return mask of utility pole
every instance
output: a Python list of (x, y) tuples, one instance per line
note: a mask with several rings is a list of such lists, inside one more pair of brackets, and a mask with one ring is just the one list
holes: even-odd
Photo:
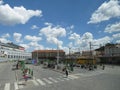
[[(91, 42), (89, 42), (89, 47), (90, 47), (90, 57), (92, 57), (92, 51), (91, 51), (91, 47), (92, 45), (91, 45)], [(93, 60), (92, 60), (92, 64), (93, 64)], [(92, 59), (94, 59), (92, 58)], [(89, 63), (90, 63), (90, 62)]]
[(58, 68), (59, 60), (59, 49), (58, 40), (57, 42), (57, 66)]
[(38, 49), (37, 51), (37, 64), (38, 62)]
[(57, 45), (57, 66), (59, 63), (59, 49)]
[(90, 56), (92, 56), (91, 47), (91, 45), (92, 47), (91, 42), (89, 42), (90, 50)]

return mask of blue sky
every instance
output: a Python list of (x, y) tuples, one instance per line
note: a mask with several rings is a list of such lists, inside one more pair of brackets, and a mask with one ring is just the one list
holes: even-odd
[(1, 0), (0, 3), (0, 41), (4, 43), (11, 42), (22, 46), (26, 48), (27, 51), (32, 51), (38, 49), (56, 49), (58, 44), (60, 49), (64, 49), (67, 53), (70, 47), (74, 51), (81, 50), (89, 50), (89, 42), (91, 42), (93, 46), (92, 49), (98, 48), (100, 45), (104, 45), (107, 43), (120, 43), (120, 1), (118, 0), (33, 0)]

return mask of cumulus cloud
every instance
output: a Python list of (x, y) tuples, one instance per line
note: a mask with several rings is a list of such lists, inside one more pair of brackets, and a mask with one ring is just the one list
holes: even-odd
[(38, 29), (40, 28), (36, 25), (34, 25), (30, 28), (33, 29)]
[(21, 33), (16, 33), (16, 31), (13, 35), (15, 41), (18, 43), (22, 42), (22, 41), (21, 39), (22, 35)]
[(8, 5), (9, 4), (2, 5), (4, 4), (0, 4), (0, 23), (4, 25), (11, 25), (20, 24), (24, 24), (29, 21), (29, 19), (33, 17), (34, 16), (42, 16), (42, 11), (40, 10), (28, 10), (22, 6), (18, 7), (13, 7), (13, 8)]
[(116, 43), (120, 43), (120, 40), (117, 40)]
[(118, 34), (113, 34), (112, 37), (115, 38), (120, 38), (120, 33), (116, 33)]
[(2, 5), (4, 3), (3, 0), (0, 0), (0, 5)]
[(69, 39), (72, 40), (80, 39), (80, 35), (75, 33), (74, 33), (70, 35)]
[(58, 26), (52, 26), (52, 24), (50, 23), (45, 23), (45, 25), (48, 25), (40, 30), (40, 35), (44, 35), (45, 36), (47, 41), (50, 43), (62, 45), (64, 43), (62, 41), (58, 40), (58, 38), (66, 36), (66, 32), (65, 28)]
[(21, 44), (19, 45), (25, 48), (25, 50), (27, 50), (31, 47), (27, 44)]
[(107, 2), (104, 2), (92, 15), (89, 22), (88, 21), (88, 25), (90, 23), (99, 23), (103, 21), (111, 19), (111, 18), (120, 17), (120, 1), (118, 0), (111, 0)]
[(8, 39), (10, 38), (10, 34), (8, 33), (4, 34), (0, 37), (0, 42), (5, 43), (12, 42)]
[(25, 48), (25, 50), (30, 51), (30, 52), (34, 50), (43, 49), (44, 49), (44, 46), (39, 44), (37, 43), (39, 42), (31, 42), (33, 41), (30, 42), (26, 44), (21, 43), (20, 46), (26, 47)]
[(37, 42), (41, 40), (43, 39), (40, 37), (28, 35), (27, 34), (24, 38), (29, 41)]
[(35, 50), (40, 49), (44, 49), (44, 46), (39, 44), (37, 43), (39, 42), (31, 42), (28, 44), (30, 47), (34, 47)]
[(11, 41), (5, 38), (0, 38), (0, 42), (5, 43), (11, 42)]
[(4, 34), (3, 33), (2, 38), (9, 38), (10, 36), (10, 34), (8, 33)]
[(69, 38), (70, 40), (74, 40), (74, 44), (76, 45), (80, 44), (80, 35), (76, 33), (72, 33)]
[(106, 43), (110, 43), (112, 40), (113, 39), (107, 36), (103, 37), (99, 39), (94, 39), (93, 35), (91, 34), (93, 33), (87, 32), (82, 35), (81, 36), (75, 33), (71, 34), (69, 37), (69, 38), (71, 41), (68, 45), (68, 47), (73, 48), (77, 48), (77, 52), (80, 48), (80, 50), (90, 50), (90, 41), (92, 45), (92, 49), (95, 49), (99, 47), (101, 45), (99, 44), (105, 45)]
[(84, 35), (83, 33), (82, 40), (86, 41), (90, 41), (89, 42), (93, 40), (93, 36), (92, 33), (88, 32), (87, 31)]
[(99, 39), (95, 39), (93, 42), (94, 44), (99, 46), (101, 44), (105, 45), (106, 43), (110, 43), (112, 40), (113, 39), (107, 36), (104, 37)]
[(120, 21), (119, 23), (111, 24), (107, 25), (107, 26), (104, 31), (104, 32), (111, 33), (116, 32), (120, 32)]

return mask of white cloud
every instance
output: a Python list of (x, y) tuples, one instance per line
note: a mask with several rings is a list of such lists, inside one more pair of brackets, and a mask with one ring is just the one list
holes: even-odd
[(25, 44), (21, 44), (19, 45), (25, 47), (25, 50), (30, 51), (30, 52), (34, 50), (43, 49), (44, 49), (44, 46), (39, 44), (37, 43), (39, 42), (32, 42)]
[(116, 43), (120, 43), (120, 40), (117, 40)]
[(75, 33), (74, 33), (70, 35), (69, 39), (72, 40), (80, 39), (80, 35)]
[(11, 41), (7, 39), (10, 38), (10, 34), (8, 33), (4, 34), (0, 37), (0, 42), (5, 43), (11, 42)]
[(88, 32), (87, 31), (84, 35), (83, 33), (82, 40), (87, 41), (89, 42), (93, 40), (93, 36), (92, 33)]
[(34, 25), (30, 28), (33, 29), (38, 29), (40, 28), (36, 25)]
[(11, 41), (5, 38), (0, 38), (0, 42), (5, 43), (11, 42)]
[(22, 34), (20, 33), (15, 33), (17, 32), (13, 33), (14, 40), (18, 43), (22, 42), (22, 39), (21, 41)]
[(65, 28), (59, 26), (55, 26), (53, 27), (51, 23), (45, 23), (45, 25), (48, 25), (40, 30), (40, 35), (45, 35), (46, 39), (49, 43), (62, 45), (64, 43), (62, 41), (58, 40), (61, 36), (62, 37), (66, 36), (66, 32)]
[(111, 24), (107, 25), (107, 26), (104, 31), (105, 32), (111, 33), (116, 32), (120, 32), (120, 21), (119, 23)]
[(120, 33), (115, 34), (111, 35), (114, 37), (112, 38), (116, 38), (120, 39)]
[(76, 45), (80, 44), (80, 35), (76, 33), (72, 33), (74, 34), (71, 34), (69, 38), (70, 40), (74, 40), (74, 44)]
[(22, 6), (18, 7), (13, 7), (13, 8), (8, 5), (9, 4), (2, 5), (4, 4), (0, 5), (0, 23), (4, 25), (9, 25), (22, 24), (26, 24), (24, 23), (28, 22), (28, 20), (34, 16), (41, 16), (42, 15), (42, 11), (40, 10), (28, 10)]
[(102, 21), (109, 20), (111, 18), (120, 17), (120, 4), (119, 6), (120, 2), (119, 0), (111, 0), (108, 2), (104, 2), (92, 15), (89, 22), (88, 21), (88, 25), (90, 23), (100, 23)]
[(7, 33), (3, 35), (2, 34), (2, 38), (9, 38), (11, 36), (9, 35), (11, 34)]
[(40, 49), (44, 49), (44, 46), (39, 44), (37, 43), (39, 42), (31, 42), (28, 44), (31, 48), (32, 46), (35, 50)]
[(31, 47), (27, 44), (21, 44), (19, 45), (25, 48), (25, 50), (27, 50)]
[(98, 45), (99, 47), (100, 44), (105, 45), (106, 43), (110, 43), (112, 40), (113, 39), (107, 36), (104, 37), (99, 39), (95, 39), (93, 42), (93, 44)]
[(41, 39), (43, 38), (34, 36), (26, 35), (24, 38), (29, 41), (37, 42), (41, 40), (43, 40)]
[(3, 0), (0, 0), (0, 5), (2, 5), (4, 3)]
[(95, 49), (99, 47), (101, 45), (99, 44), (105, 45), (106, 43), (110, 43), (111, 42), (113, 38), (111, 38), (107, 36), (104, 37), (99, 39), (94, 39), (92, 33), (88, 32), (87, 32), (82, 35), (81, 36), (75, 33), (71, 34), (69, 38), (71, 41), (68, 45), (68, 47), (70, 47), (72, 49), (77, 49), (73, 51), (79, 51), (80, 48), (81, 52), (83, 50), (90, 50), (90, 41), (92, 45), (92, 49)]

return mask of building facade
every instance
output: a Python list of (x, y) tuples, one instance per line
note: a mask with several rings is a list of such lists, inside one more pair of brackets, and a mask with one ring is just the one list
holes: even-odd
[(100, 59), (101, 63), (114, 64), (120, 64), (120, 44), (106, 44), (105, 46), (95, 50), (100, 53), (97, 53), (97, 54), (96, 58), (97, 57)]
[[(59, 59), (61, 59), (65, 57), (65, 52), (63, 50), (36, 50), (32, 52), (32, 57), (33, 59), (38, 59), (38, 60), (45, 60), (45, 59), (49, 59), (49, 60), (56, 60), (57, 59), (57, 56)], [(59, 56), (59, 57), (58, 57)]]
[(0, 41), (0, 61), (14, 60), (24, 60), (28, 58), (31, 58), (31, 53), (25, 51), (25, 48), (14, 44), (12, 43), (1, 43)]

